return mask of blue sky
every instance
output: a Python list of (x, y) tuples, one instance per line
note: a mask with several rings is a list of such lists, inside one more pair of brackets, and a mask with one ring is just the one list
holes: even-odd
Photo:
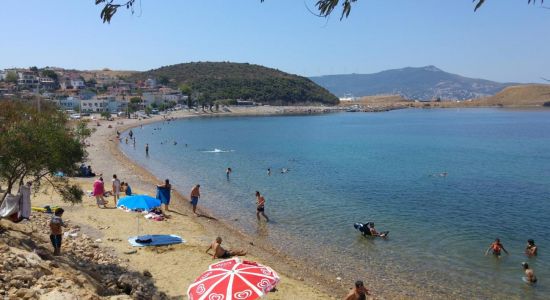
[(359, 0), (353, 8), (349, 18), (340, 22), (338, 12), (328, 19), (314, 17), (305, 6), (314, 9), (314, 0), (248, 0), (138, 0), (134, 15), (125, 10), (118, 11), (111, 24), (103, 24), (99, 17), (101, 7), (95, 5), (93, 0), (3, 0), (1, 12), (0, 68), (39, 66), (55, 66), (80, 69), (101, 69), (146, 70), (172, 64), (195, 61), (226, 61), (254, 63), (305, 76), (356, 73), (371, 73), (387, 69), (415, 66), (435, 65), (444, 70), (466, 76), (500, 81), (541, 82), (540, 77), (550, 78), (550, 10), (527, 4), (527, 0), (490, 0), (475, 14), (471, 0), (377, 0)]

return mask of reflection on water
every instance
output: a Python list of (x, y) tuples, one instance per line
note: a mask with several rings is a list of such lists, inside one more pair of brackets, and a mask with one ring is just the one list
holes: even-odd
[[(163, 129), (150, 135), (155, 125), (133, 130), (140, 142), (155, 145), (154, 155), (146, 160), (143, 152), (122, 144), (124, 152), (162, 178), (170, 178), (176, 188), (187, 192), (196, 182), (201, 184), (202, 196), (199, 204), (207, 207), (218, 217), (229, 221), (247, 234), (269, 241), (275, 248), (298, 257), (333, 277), (340, 276), (346, 280), (365, 278), (376, 292), (389, 296), (448, 298), (550, 298), (550, 290), (544, 282), (550, 275), (550, 260), (542, 253), (538, 258), (525, 258), (523, 251), (527, 238), (533, 238), (541, 249), (549, 249), (550, 215), (550, 184), (550, 111), (511, 111), (487, 109), (457, 110), (407, 110), (378, 114), (342, 114), (302, 117), (251, 117), (184, 120), (163, 125)], [(390, 230), (387, 240), (362, 237), (353, 227), (354, 222), (375, 221), (379, 230)], [(540, 279), (536, 288), (528, 287), (521, 281), (522, 272), (520, 262), (528, 260)], [(500, 237), (510, 254), (499, 259), (483, 254), (495, 237)], [(256, 219), (255, 190), (260, 190), (266, 198), (266, 213), (270, 219), (269, 224)], [(180, 143), (159, 145), (159, 141), (175, 139)], [(228, 182), (225, 171), (229, 166), (233, 171)]]

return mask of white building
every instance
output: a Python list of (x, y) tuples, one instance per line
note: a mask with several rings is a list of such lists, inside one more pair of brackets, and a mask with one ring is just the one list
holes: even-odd
[(5, 70), (0, 70), (0, 81), (4, 81), (6, 79), (7, 73)]
[(75, 110), (79, 108), (81, 100), (79, 98), (73, 97), (68, 97), (59, 99), (54, 100), (50, 100), (54, 103), (60, 108), (66, 110)]
[(38, 86), (39, 82), (38, 77), (31, 72), (22, 71), (17, 73), (18, 77), (18, 85), (29, 88), (34, 88)]

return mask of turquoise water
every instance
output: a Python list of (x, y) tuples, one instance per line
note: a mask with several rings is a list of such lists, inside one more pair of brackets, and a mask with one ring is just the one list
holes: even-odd
[[(383, 295), (438, 298), (495, 298), (502, 297), (542, 299), (550, 297), (550, 260), (547, 254), (550, 244), (550, 111), (514, 111), (499, 109), (402, 110), (383, 113), (347, 113), (310, 116), (199, 118), (154, 124), (133, 130), (137, 137), (137, 148), (122, 143), (122, 151), (161, 178), (170, 178), (176, 188), (186, 194), (196, 182), (201, 184), (203, 197), (199, 204), (241, 230), (257, 238), (269, 240), (277, 248), (318, 267), (324, 272), (345, 278), (362, 278)], [(372, 240), (361, 237), (352, 225), (355, 221), (375, 221), (379, 230), (391, 230), (388, 240)], [(266, 214), (274, 221), (267, 224), (256, 222), (254, 193), (257, 189), (266, 196)], [(485, 250), (495, 237), (499, 237), (511, 254), (500, 259), (484, 255)], [(529, 261), (539, 278), (537, 287), (528, 287), (522, 281), (521, 261)], [(534, 238), (541, 252), (537, 258), (525, 258), (523, 251), (527, 238)], [(150, 143), (150, 156), (145, 158), (144, 143)], [(224, 173), (227, 167), (234, 169), (228, 182)], [(280, 168), (289, 168), (289, 173), (281, 174)], [(267, 167), (272, 169), (272, 176), (267, 176)]]

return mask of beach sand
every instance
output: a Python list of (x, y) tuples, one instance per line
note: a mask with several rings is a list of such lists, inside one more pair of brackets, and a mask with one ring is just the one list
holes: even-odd
[[(33, 206), (60, 205), (67, 209), (63, 218), (80, 225), (85, 233), (95, 239), (101, 239), (102, 247), (110, 248), (121, 258), (127, 259), (127, 265), (130, 270), (151, 272), (159, 290), (172, 297), (180, 297), (186, 294), (188, 286), (216, 260), (204, 252), (217, 235), (222, 236), (224, 240), (223, 245), (226, 249), (243, 248), (249, 251), (245, 259), (259, 262), (270, 266), (280, 274), (281, 280), (276, 292), (268, 294), (268, 299), (335, 299), (343, 296), (352, 284), (336, 283), (340, 288), (334, 289), (334, 285), (329, 287), (317, 276), (307, 276), (307, 269), (300, 268), (298, 264), (282, 259), (285, 254), (277, 253), (268, 247), (260, 247), (247, 237), (220, 221), (204, 217), (197, 217), (192, 214), (188, 200), (180, 194), (188, 195), (185, 187), (174, 186), (175, 192), (172, 196), (170, 218), (160, 222), (147, 220), (139, 213), (126, 212), (119, 209), (98, 209), (92, 197), (84, 196), (83, 203), (73, 206), (62, 203), (53, 193), (34, 195)], [(156, 191), (155, 185), (161, 183), (161, 179), (155, 177), (147, 171), (133, 163), (119, 151), (116, 130), (122, 131), (128, 128), (162, 120), (161, 115), (146, 120), (126, 119), (91, 121), (88, 126), (97, 129), (87, 141), (91, 144), (87, 149), (89, 155), (87, 163), (91, 165), (96, 174), (103, 174), (106, 190), (110, 189), (112, 175), (116, 174), (121, 181), (129, 182), (134, 193), (142, 193), (154, 196)], [(128, 237), (138, 234), (175, 234), (184, 238), (187, 243), (173, 246), (132, 248), (127, 241)], [(261, 108), (239, 109), (231, 114), (253, 115), (289, 113), (280, 108)], [(94, 178), (79, 178), (73, 180), (81, 185), (84, 191), (91, 191)], [(190, 112), (179, 111), (169, 116), (177, 118), (198, 115)], [(108, 197), (109, 207), (113, 207), (113, 197)], [(137, 253), (129, 254), (124, 253), (137, 249)], [(137, 145), (144, 150), (144, 146), (137, 140)], [(200, 211), (207, 216), (209, 212)], [(101, 126), (95, 126), (97, 121)]]

